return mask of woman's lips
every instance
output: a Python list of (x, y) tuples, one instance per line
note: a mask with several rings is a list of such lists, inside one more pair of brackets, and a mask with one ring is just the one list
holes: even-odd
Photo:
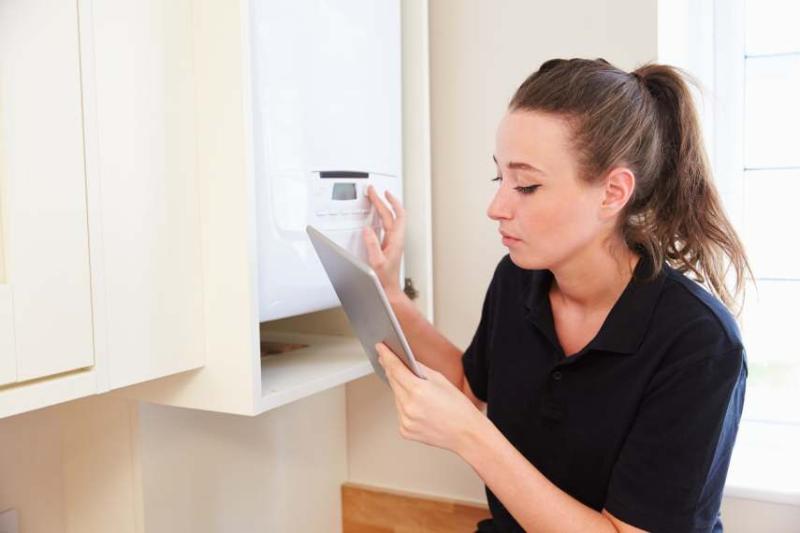
[(521, 242), (521, 240), (517, 238), (503, 232), (500, 232), (502, 237), (502, 241), (504, 245), (508, 246)]

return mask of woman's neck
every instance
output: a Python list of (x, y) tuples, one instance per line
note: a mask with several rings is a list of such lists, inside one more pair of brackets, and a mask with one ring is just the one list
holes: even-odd
[(626, 246), (619, 255), (612, 255), (606, 247), (599, 247), (595, 250), (588, 248), (578, 256), (572, 258), (567, 262), (551, 269), (554, 277), (550, 290), (550, 298), (557, 299), (560, 306), (583, 310), (586, 314), (606, 310), (614, 305), (630, 280), (640, 257)]

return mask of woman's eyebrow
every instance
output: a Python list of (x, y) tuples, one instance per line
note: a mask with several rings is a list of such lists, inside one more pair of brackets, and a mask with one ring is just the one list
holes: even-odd
[[(536, 172), (543, 174), (545, 174), (544, 171), (527, 163), (523, 162), (509, 162), (506, 166), (510, 169), (520, 170), (524, 170)], [(498, 160), (497, 162), (496, 156), (493, 155), (493, 159), (495, 163), (499, 165)]]

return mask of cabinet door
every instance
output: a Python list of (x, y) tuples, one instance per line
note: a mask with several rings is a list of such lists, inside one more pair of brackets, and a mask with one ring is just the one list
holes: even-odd
[[(0, 170), (0, 385), (11, 383), (16, 380), (16, 359), (13, 330), (13, 304), (11, 296), (11, 290), (6, 278), (5, 257), (4, 211), (3, 178), (2, 170)], [(2, 169), (2, 159), (0, 159), (0, 169)]]
[(92, 55), (84, 60), (83, 69), (93, 74), (85, 83), (86, 93), (94, 96), (87, 124), (87, 147), (96, 142), (97, 163), (100, 197), (97, 213), (101, 222), (99, 236), (103, 252), (92, 260), (103, 264), (102, 294), (103, 302), (109, 388), (118, 388), (201, 366), (204, 361), (204, 347), (201, 221), (199, 210), (195, 116), (194, 51), (191, 0), (92, 0), (78, 3), (86, 13), (91, 3), (91, 27), (82, 27), (82, 39), (91, 39)]
[(5, 0), (0, 2), (0, 209), (3, 237), (0, 241), (3, 259), (0, 274), (0, 381), (25, 381), (93, 365), (92, 323), (80, 74), (78, 15), (75, 3), (52, 0)]
[[(10, 383), (16, 381), (16, 363), (13, 330), (13, 311), (10, 288), (7, 284), (3, 282), (2, 271), (2, 248), (0, 248), (0, 385)], [(0, 247), (3, 245), (0, 240)]]

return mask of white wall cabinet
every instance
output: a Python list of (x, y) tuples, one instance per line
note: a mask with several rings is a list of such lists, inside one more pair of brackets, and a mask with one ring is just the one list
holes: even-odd
[(0, 383), (23, 382), (92, 366), (94, 362), (83, 135), (78, 17), (74, 4), (41, 0), (0, 3), (0, 188), (2, 224), (0, 284)]
[[(250, 42), (251, 0), (223, 2), (216, 0), (137, 1), (107, 0), (3, 0), (0, 5), (0, 209), (3, 236), (0, 249), (0, 417), (116, 388), (121, 394), (171, 405), (253, 415), (373, 372), (357, 339), (345, 336), (263, 334), (258, 319)], [(403, 39), (403, 103), (416, 111), (403, 117), (405, 199), (416, 206), (409, 223), (406, 274), (415, 280), (423, 308), (430, 317), (431, 271), (427, 80), (427, 49)], [(262, 340), (306, 343), (310, 347), (277, 356), (262, 357)], [(403, 6), (403, 23), (421, 20), (422, 2)]]
[(5, 0), (0, 5), (0, 287), (0, 417), (202, 366), (205, 352), (200, 218), (196, 176), (196, 139), (193, 70), (193, 24), (191, 2), (118, 2), (111, 0), (60, 2), (56, 0)]
[(163, 1), (159, 0), (134, 1), (95, 0), (78, 2), (82, 14), (81, 35), (86, 45), (83, 59), (86, 108), (86, 143), (90, 159), (89, 184), (97, 186), (90, 201), (91, 232), (98, 245), (93, 251), (93, 259), (97, 258), (97, 287), (103, 291), (94, 298), (103, 311), (96, 324), (105, 334), (97, 349), (108, 355), (105, 376), (111, 389), (202, 366), (205, 348), (204, 340), (201, 229), (197, 183), (197, 149), (192, 2), (188, 0)]

